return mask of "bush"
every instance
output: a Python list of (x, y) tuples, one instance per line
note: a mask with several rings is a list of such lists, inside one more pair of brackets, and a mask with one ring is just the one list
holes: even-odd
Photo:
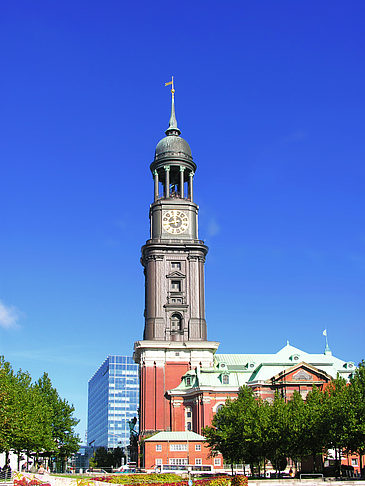
[(230, 478), (228, 477), (218, 477), (209, 481), (209, 486), (229, 486), (230, 484)]
[(182, 486), (187, 486), (187, 481), (183, 481), (180, 475), (171, 473), (161, 474), (157, 474), (154, 473), (150, 474), (128, 474), (98, 477), (93, 478), (94, 481), (100, 481), (114, 484), (118, 484), (138, 486), (161, 486), (165, 484), (171, 485)]
[(237, 476), (233, 476), (231, 480), (231, 486), (247, 486), (248, 484), (248, 479), (246, 476), (242, 475), (235, 475)]
[[(101, 481), (114, 484), (122, 484), (128, 486), (188, 486), (188, 481), (182, 479), (179, 475), (171, 473), (159, 474), (151, 473), (153, 474), (133, 474), (125, 475), (127, 474), (99, 477), (94, 477), (93, 481)], [(230, 486), (230, 481), (228, 477), (217, 477), (219, 478), (194, 480), (194, 486)], [(240, 483), (236, 486), (247, 486)]]

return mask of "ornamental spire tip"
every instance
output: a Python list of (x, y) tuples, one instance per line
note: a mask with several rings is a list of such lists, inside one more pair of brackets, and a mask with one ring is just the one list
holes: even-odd
[(171, 102), (171, 114), (169, 122), (169, 126), (165, 133), (167, 134), (165, 135), (173, 135), (177, 136), (180, 135), (181, 131), (179, 130), (177, 126), (177, 122), (175, 112), (175, 105), (174, 98), (175, 94), (174, 83), (174, 77), (172, 76), (171, 82), (167, 82), (166, 81), (165, 86), (171, 85), (171, 93), (172, 97)]

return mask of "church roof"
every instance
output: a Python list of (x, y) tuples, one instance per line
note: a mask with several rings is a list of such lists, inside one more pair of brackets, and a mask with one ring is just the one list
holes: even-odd
[[(288, 344), (276, 353), (270, 354), (215, 354), (215, 360), (214, 367), (208, 369), (202, 368), (194, 370), (189, 370), (184, 376), (180, 384), (174, 389), (177, 391), (187, 391), (194, 388), (213, 388), (222, 390), (227, 389), (238, 388), (244, 385), (252, 385), (258, 383), (264, 383), (288, 369), (298, 364), (308, 364), (311, 369), (315, 368), (327, 375), (335, 379), (339, 373), (347, 380), (356, 367), (350, 362), (346, 362), (330, 354), (320, 354), (308, 353)], [(228, 380), (222, 379), (225, 374), (230, 376)], [(190, 376), (189, 382), (184, 378)]]
[(303, 361), (329, 374), (331, 377), (336, 378), (338, 373), (348, 375), (350, 370), (344, 366), (346, 362), (330, 354), (320, 354), (308, 353), (287, 343), (288, 344), (274, 354), (215, 354), (216, 364), (226, 363), (228, 371), (232, 371), (251, 370), (252, 372), (249, 381), (260, 381), (268, 379), (292, 365), (299, 362)]
[(144, 441), (180, 441), (184, 442), (193, 441), (205, 441), (205, 437), (202, 436), (194, 432), (190, 431), (176, 431), (172, 432), (160, 432), (152, 436)]

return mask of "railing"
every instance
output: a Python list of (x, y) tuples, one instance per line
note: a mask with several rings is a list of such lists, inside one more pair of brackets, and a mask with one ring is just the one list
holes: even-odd
[(213, 467), (210, 465), (190, 465), (186, 464), (178, 465), (167, 464), (169, 465), (163, 464), (165, 465), (160, 465), (156, 466), (156, 470), (157, 468), (161, 473), (168, 472), (183, 473), (187, 473), (190, 471), (191, 474), (204, 472), (205, 473), (210, 473), (214, 472)]
[(5, 483), (7, 482), (12, 483), (13, 479), (13, 474), (11, 470), (11, 469), (0, 470), (0, 483)]
[(157, 200), (168, 199), (180, 199), (188, 201), (191, 201), (191, 198), (187, 197), (180, 197), (180, 194), (175, 192), (176, 193), (170, 193), (170, 195), (171, 196), (167, 197), (163, 195), (164, 196), (159, 196), (156, 198), (156, 202)]

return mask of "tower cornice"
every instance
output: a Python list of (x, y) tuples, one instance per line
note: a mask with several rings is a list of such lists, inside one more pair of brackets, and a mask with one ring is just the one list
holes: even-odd
[(135, 342), (134, 347), (134, 352), (133, 357), (136, 363), (140, 363), (141, 355), (147, 351), (164, 351), (165, 353), (170, 351), (174, 352), (183, 351), (187, 351), (192, 353), (199, 352), (207, 351), (214, 354), (217, 350), (220, 344), (219, 342), (215, 341), (195, 341), (191, 340), (187, 341), (173, 341), (151, 340), (143, 340)]
[(177, 252), (184, 252), (188, 253), (188, 260), (196, 259), (204, 261), (209, 249), (202, 240), (189, 240), (185, 241), (170, 239), (149, 239), (142, 248), (142, 264), (144, 259), (150, 258), (155, 259), (162, 259), (166, 254), (166, 250), (170, 253)]

